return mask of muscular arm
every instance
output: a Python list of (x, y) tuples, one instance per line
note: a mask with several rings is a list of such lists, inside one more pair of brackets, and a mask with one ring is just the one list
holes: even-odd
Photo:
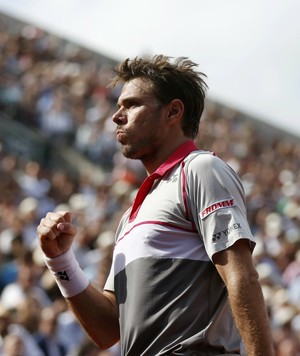
[(239, 330), (249, 356), (273, 356), (274, 354), (272, 338), (266, 309), (262, 293), (261, 287), (258, 280), (258, 276), (253, 264), (250, 250), (248, 240), (244, 239), (238, 241), (231, 247), (227, 250), (215, 254), (213, 258), (215, 265), (227, 288), (232, 312), (237, 326)]
[(83, 327), (94, 342), (102, 349), (107, 349), (116, 343), (119, 339), (119, 330), (118, 315), (114, 293), (104, 291), (103, 294), (97, 290), (90, 284), (83, 292), (73, 297), (66, 299), (69, 306)]

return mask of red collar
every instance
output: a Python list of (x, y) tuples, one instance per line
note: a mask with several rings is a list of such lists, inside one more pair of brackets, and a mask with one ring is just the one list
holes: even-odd
[(161, 166), (159, 166), (157, 170), (146, 178), (140, 187), (138, 191), (135, 199), (133, 203), (132, 208), (130, 215), (129, 220), (130, 221), (134, 220), (137, 215), (140, 208), (145, 198), (151, 189), (153, 183), (156, 179), (161, 178), (176, 165), (184, 160), (185, 157), (193, 151), (197, 150), (196, 146), (192, 140), (188, 140), (177, 148)]
[(193, 151), (197, 150), (196, 146), (192, 140), (189, 140), (184, 143), (177, 148), (169, 157), (153, 174), (157, 174), (161, 177), (162, 177), (171, 169), (177, 164), (181, 162), (185, 157)]

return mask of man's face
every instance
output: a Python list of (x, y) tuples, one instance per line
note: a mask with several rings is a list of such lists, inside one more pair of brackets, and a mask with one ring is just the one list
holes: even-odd
[(121, 143), (124, 156), (128, 158), (146, 160), (154, 157), (160, 148), (164, 141), (164, 126), (163, 124), (165, 112), (164, 108), (157, 101), (152, 92), (151, 83), (140, 78), (136, 78), (124, 84), (123, 89), (118, 101), (119, 110), (113, 116), (113, 121), (117, 124), (116, 135), (117, 140)]

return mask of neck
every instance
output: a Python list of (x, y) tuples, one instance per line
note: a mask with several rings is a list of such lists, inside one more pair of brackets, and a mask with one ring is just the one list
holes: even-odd
[(147, 173), (147, 175), (149, 175), (156, 171), (158, 167), (160, 167), (177, 148), (187, 141), (191, 140), (192, 139), (186, 137), (182, 137), (182, 139), (172, 142), (168, 145), (158, 151), (156, 156), (152, 154), (150, 157), (148, 156), (141, 158), (141, 161), (145, 168)]

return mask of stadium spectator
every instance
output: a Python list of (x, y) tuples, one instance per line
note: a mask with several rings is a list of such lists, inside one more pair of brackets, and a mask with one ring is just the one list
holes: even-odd
[(17, 273), (17, 280), (7, 284), (3, 289), (1, 294), (0, 301), (3, 306), (8, 309), (17, 309), (19, 305), (20, 305), (26, 301), (27, 297), (35, 297), (39, 304), (44, 307), (49, 305), (51, 301), (46, 293), (39, 285), (39, 277), (41, 277), (37, 275), (37, 269), (35, 263), (30, 259), (26, 258), (18, 262)]
[(3, 342), (3, 352), (4, 353), (0, 352), (0, 355), (7, 356), (24, 356), (24, 348), (23, 341), (21, 337), (15, 334), (9, 334), (4, 337)]
[(40, 315), (40, 319), (38, 325), (38, 331), (33, 335), (38, 345), (43, 352), (45, 356), (65, 356), (67, 352), (64, 346), (60, 341), (57, 334), (57, 319), (58, 317), (55, 311), (52, 307), (47, 307), (42, 310)]
[(7, 309), (0, 303), (0, 355), (7, 356), (6, 352), (7, 353), (12, 352), (15, 350), (19, 351), (22, 350), (22, 354), (17, 356), (43, 356), (42, 352), (36, 343), (32, 334), (23, 326), (15, 320), (16, 318), (15, 311)]

